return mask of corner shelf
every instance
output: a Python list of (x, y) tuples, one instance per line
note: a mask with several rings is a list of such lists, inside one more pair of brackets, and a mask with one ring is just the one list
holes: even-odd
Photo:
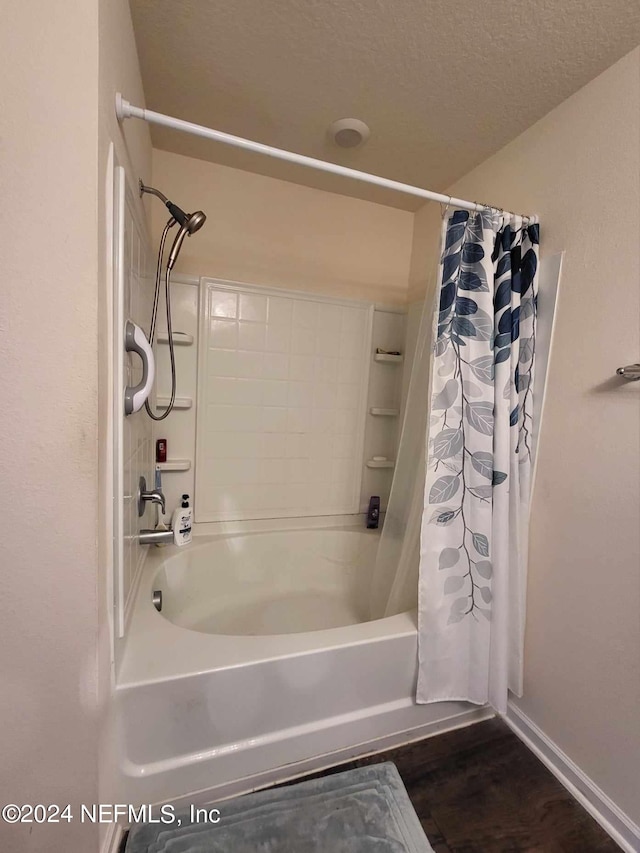
[(191, 470), (191, 460), (187, 459), (174, 459), (163, 462), (157, 462), (155, 467), (164, 472), (178, 472)]
[(366, 461), (366, 466), (369, 468), (381, 468), (392, 469), (395, 465), (395, 461), (391, 460), (376, 460), (372, 459)]
[(374, 361), (379, 362), (392, 363), (399, 364), (403, 362), (403, 355), (395, 355), (384, 353), (380, 353), (376, 352), (374, 355)]
[[(174, 403), (174, 409), (182, 409), (184, 410), (192, 408), (193, 404), (193, 399), (189, 397), (176, 397)], [(160, 396), (156, 398), (156, 406), (165, 409), (170, 404), (170, 396)]]
[(390, 408), (372, 407), (369, 409), (369, 413), (374, 416), (395, 417), (399, 416), (399, 409), (395, 408)]
[[(173, 332), (172, 335), (174, 346), (191, 346), (194, 342), (194, 336), (183, 332)], [(159, 333), (157, 337), (157, 342), (161, 344), (169, 344), (169, 338), (167, 333)]]

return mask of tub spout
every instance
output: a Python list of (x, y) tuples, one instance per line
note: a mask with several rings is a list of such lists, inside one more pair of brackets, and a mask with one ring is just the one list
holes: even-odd
[(174, 540), (174, 535), (172, 530), (144, 529), (140, 531), (138, 539), (141, 545), (152, 545), (173, 544)]

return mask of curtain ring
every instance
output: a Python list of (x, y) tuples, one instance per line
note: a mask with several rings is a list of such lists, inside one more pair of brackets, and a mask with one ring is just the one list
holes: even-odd
[(489, 212), (492, 213), (497, 211), (498, 212), (502, 214), (505, 213), (503, 209), (494, 205), (491, 205), (486, 203), (482, 203), (483, 207)]
[(445, 219), (451, 203), (452, 198), (449, 194), (448, 199), (448, 201), (444, 205), (444, 207), (442, 202), (440, 203), (441, 209), (441, 217), (443, 220)]

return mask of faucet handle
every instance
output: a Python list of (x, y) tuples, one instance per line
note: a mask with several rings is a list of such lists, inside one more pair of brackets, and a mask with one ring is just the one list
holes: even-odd
[(144, 476), (140, 476), (138, 484), (137, 499), (137, 504), (138, 516), (142, 517), (144, 514), (146, 506), (146, 502), (142, 496), (146, 492), (147, 488), (146, 480)]
[(138, 489), (138, 513), (139, 517), (143, 517), (146, 506), (146, 503), (149, 502), (160, 505), (163, 513), (165, 512), (165, 499), (164, 495), (160, 489), (151, 490), (147, 490), (146, 485), (146, 479), (142, 475), (139, 480)]

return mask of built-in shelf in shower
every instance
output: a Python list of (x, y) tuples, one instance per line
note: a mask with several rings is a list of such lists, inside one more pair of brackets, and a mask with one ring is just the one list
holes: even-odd
[(376, 416), (393, 417), (397, 417), (399, 414), (399, 409), (395, 408), (391, 408), (371, 407), (369, 410), (370, 414)]
[(383, 468), (390, 469), (394, 468), (395, 464), (394, 460), (378, 460), (372, 459), (366, 461), (366, 466), (369, 468)]
[(393, 363), (397, 364), (402, 363), (403, 359), (403, 355), (397, 355), (386, 353), (380, 353), (376, 352), (374, 355), (374, 360), (377, 362)]
[[(174, 345), (179, 346), (191, 346), (194, 342), (194, 336), (183, 332), (173, 332), (172, 335)], [(159, 333), (157, 337), (158, 344), (169, 344), (169, 338), (167, 333)]]
[(190, 459), (172, 459), (165, 462), (157, 462), (155, 467), (164, 472), (181, 472), (190, 470), (192, 464)]
[[(193, 399), (189, 397), (176, 397), (174, 403), (174, 409), (182, 409), (184, 410), (192, 408), (193, 404)], [(160, 396), (156, 398), (156, 406), (161, 409), (165, 409), (170, 404), (170, 397)]]

